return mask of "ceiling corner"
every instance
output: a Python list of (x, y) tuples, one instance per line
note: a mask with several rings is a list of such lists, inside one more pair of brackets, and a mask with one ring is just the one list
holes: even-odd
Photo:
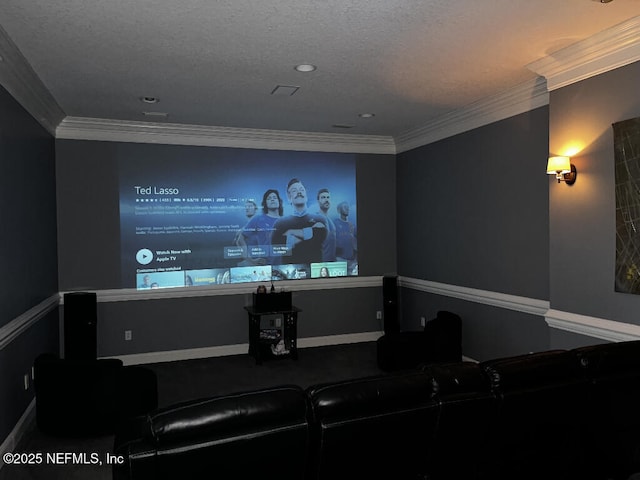
[(0, 84), (50, 133), (55, 136), (55, 132), (57, 127), (65, 117), (65, 113), (22, 54), (5, 31), (0, 27), (0, 66)]
[(557, 89), (629, 64), (640, 60), (640, 16), (637, 16), (551, 54), (527, 65), (528, 69), (546, 78), (549, 91)]

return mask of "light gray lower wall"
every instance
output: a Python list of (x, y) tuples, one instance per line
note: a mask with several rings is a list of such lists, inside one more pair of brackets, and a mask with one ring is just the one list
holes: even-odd
[(582, 335), (553, 328), (550, 328), (549, 333), (550, 340), (549, 347), (551, 349), (570, 349), (599, 344), (610, 343), (606, 340), (599, 338)]
[[(0, 350), (0, 378), (3, 386), (0, 390), (0, 427), (3, 439), (13, 428), (35, 395), (31, 376), (33, 363), (38, 354), (45, 352), (57, 352), (58, 342), (58, 310), (54, 308), (31, 327), (14, 339)], [(24, 388), (24, 375), (28, 375), (28, 389)]]
[(550, 309), (547, 301), (437, 283), (402, 277), (400, 301), (403, 315), (401, 326), (403, 330), (414, 331), (420, 329), (421, 316), (428, 320), (436, 316), (437, 310), (450, 310), (462, 317), (463, 356), (479, 361), (552, 349), (570, 349), (590, 345), (614, 342), (640, 340), (640, 326)]
[(402, 327), (406, 330), (420, 330), (420, 317), (424, 316), (427, 321), (435, 317), (438, 310), (447, 310), (457, 314), (462, 318), (462, 350), (464, 356), (479, 361), (540, 351), (548, 350), (550, 343), (550, 330), (543, 316), (520, 312), (485, 304), (419, 291), (409, 288), (402, 288), (400, 297), (403, 319)]
[[(98, 355), (102, 357), (122, 356), (195, 349), (243, 345), (248, 344), (248, 315), (243, 306), (250, 304), (252, 291), (248, 286), (244, 294), (204, 296), (199, 297), (117, 301), (101, 301), (98, 305)], [(376, 312), (382, 310), (382, 293), (381, 280), (373, 279), (374, 286), (350, 288), (333, 288), (329, 285), (322, 289), (297, 291), (293, 287), (293, 303), (303, 311), (298, 314), (298, 339), (380, 332), (382, 328), (382, 321), (376, 318)], [(132, 330), (132, 340), (125, 341), (124, 330)]]

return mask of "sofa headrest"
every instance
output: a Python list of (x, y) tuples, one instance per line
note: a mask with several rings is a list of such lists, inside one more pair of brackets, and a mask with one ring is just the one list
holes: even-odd
[(525, 388), (550, 387), (561, 384), (581, 381), (584, 377), (577, 357), (573, 352), (562, 350), (553, 350), (488, 361), (481, 363), (481, 367), (485, 372), (494, 390), (515, 390)]
[(280, 428), (306, 425), (307, 413), (307, 404), (304, 392), (299, 386), (281, 386), (262, 390), (235, 394), (188, 402), (157, 410), (148, 416), (149, 432), (149, 440), (157, 445), (190, 440), (214, 439), (231, 435), (235, 436)]
[(427, 375), (422, 372), (412, 372), (383, 376), (369, 377), (325, 385), (310, 387), (308, 393), (312, 404), (313, 414), (318, 421), (335, 420), (341, 418), (359, 418), (403, 410), (407, 410), (434, 404), (433, 397), (433, 388)]
[(578, 348), (573, 351), (579, 359), (581, 364), (586, 370), (590, 376), (595, 377), (603, 375), (612, 376), (610, 375), (623, 376), (633, 375), (640, 376), (640, 340), (597, 345)]
[(456, 395), (478, 393), (486, 393), (490, 392), (490, 385), (479, 364), (471, 362), (459, 362), (461, 363), (438, 364), (433, 364), (425, 367), (425, 371), (431, 378), (432, 383), (435, 395), (441, 398)]

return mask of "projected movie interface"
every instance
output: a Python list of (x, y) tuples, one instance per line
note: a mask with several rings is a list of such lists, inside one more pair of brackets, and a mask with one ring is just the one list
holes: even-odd
[[(175, 171), (175, 166), (153, 167), (154, 182), (141, 182), (144, 176), (121, 168), (121, 240), (123, 284), (140, 289), (166, 288), (348, 276), (358, 274), (355, 183), (355, 167), (352, 162), (333, 162), (337, 168), (327, 170), (324, 163), (321, 176), (308, 162), (296, 169), (301, 177), (290, 185), (292, 177), (280, 174), (269, 179), (269, 172), (256, 163), (249, 176), (245, 170), (232, 174), (233, 169), (223, 168), (218, 159), (203, 169), (202, 162), (189, 166), (194, 173), (185, 179)], [(220, 178), (220, 169), (225, 172), (225, 178)], [(228, 194), (234, 190), (241, 194)]]

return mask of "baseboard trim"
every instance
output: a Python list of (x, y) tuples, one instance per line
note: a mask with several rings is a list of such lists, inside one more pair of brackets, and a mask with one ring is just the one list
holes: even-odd
[[(209, 347), (167, 351), (149, 352), (137, 354), (114, 356), (104, 358), (114, 358), (119, 359), (126, 365), (138, 365), (196, 359), (209, 358), (233, 355), (247, 354), (249, 345), (246, 343), (240, 344)], [(297, 343), (299, 349), (314, 347), (347, 344), (374, 341), (378, 338), (383, 335), (383, 332), (364, 332), (359, 333), (314, 337), (299, 338)]]
[[(0, 446), (0, 457), (9, 452), (14, 453), (21, 453), (16, 451), (16, 448), (23, 437), (31, 428), (35, 420), (35, 397), (27, 407), (17, 423), (9, 434)], [(4, 460), (0, 464), (0, 471), (5, 464)]]
[(327, 336), (302, 338), (298, 339), (298, 348), (308, 348), (322, 346), (340, 345), (375, 341), (385, 333), (381, 331), (375, 331), (373, 332), (368, 332), (348, 334), (333, 335)]

